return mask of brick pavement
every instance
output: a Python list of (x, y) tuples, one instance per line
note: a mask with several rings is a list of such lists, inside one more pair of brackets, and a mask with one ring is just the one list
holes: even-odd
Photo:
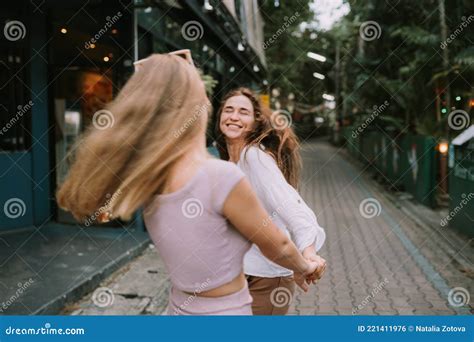
[[(320, 253), (328, 260), (328, 268), (323, 279), (306, 294), (297, 290), (290, 311), (290, 315), (421, 315), (425, 314), (434, 315), (468, 314), (472, 306), (453, 307), (448, 300), (449, 291), (454, 288), (464, 288), (469, 295), (473, 293), (473, 242), (450, 230), (434, 229), (415, 222), (393, 196), (372, 180), (364, 165), (353, 162), (345, 151), (322, 141), (303, 144), (304, 171), (301, 192), (303, 197), (316, 213), (321, 225), (326, 229), (327, 241)], [(165, 270), (154, 249), (148, 249), (145, 253), (102, 283), (114, 292), (114, 304), (102, 308), (92, 304), (91, 294), (68, 308), (66, 313), (91, 315), (112, 314), (160, 314), (166, 306), (168, 281)], [(435, 213), (422, 206), (414, 209), (422, 215), (427, 215)], [(360, 209), (362, 202), (368, 204)]]
[[(322, 226), (326, 229), (327, 237), (326, 244), (320, 252), (328, 261), (328, 268), (325, 277), (305, 295), (298, 291), (289, 314), (300, 315), (339, 315), (343, 314), (380, 315), (398, 314), (402, 315), (423, 314), (438, 315), (469, 314), (469, 306), (455, 307), (448, 302), (449, 290), (461, 286), (471, 295), (474, 289), (472, 280), (473, 242), (451, 231), (429, 230), (418, 225), (389, 199), (389, 194), (369, 177), (364, 165), (350, 162), (344, 150), (321, 141), (304, 144), (302, 156), (304, 161), (302, 196), (315, 211)], [(460, 267), (458, 260), (469, 267)], [(368, 203), (365, 207), (360, 208), (361, 203)]]

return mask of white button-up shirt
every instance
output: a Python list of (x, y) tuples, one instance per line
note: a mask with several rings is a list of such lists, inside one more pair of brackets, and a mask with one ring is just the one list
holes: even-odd
[[(256, 146), (249, 146), (242, 151), (237, 164), (247, 177), (263, 206), (269, 214), (269, 218), (273, 223), (290, 237), (300, 251), (314, 243), (316, 252), (321, 248), (326, 238), (324, 230), (318, 223), (316, 216), (303, 200), (299, 194), (286, 180), (273, 157)], [(291, 276), (293, 272), (276, 264), (265, 257), (256, 245), (252, 245), (251, 249), (246, 254), (244, 258), (244, 272), (248, 275), (271, 278), (276, 277)]]

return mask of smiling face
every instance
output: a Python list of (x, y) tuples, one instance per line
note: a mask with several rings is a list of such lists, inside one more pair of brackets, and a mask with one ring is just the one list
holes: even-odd
[(253, 131), (255, 124), (255, 115), (253, 105), (249, 98), (243, 95), (238, 95), (229, 98), (224, 104), (220, 118), (219, 126), (222, 133), (225, 135), (226, 139), (239, 140), (245, 141), (244, 140), (248, 133)]

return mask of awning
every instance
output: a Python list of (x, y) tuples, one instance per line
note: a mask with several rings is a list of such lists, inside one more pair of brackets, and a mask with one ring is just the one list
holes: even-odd
[(474, 125), (472, 125), (460, 134), (454, 139), (452, 140), (452, 144), (458, 146), (460, 146), (472, 139), (474, 138)]

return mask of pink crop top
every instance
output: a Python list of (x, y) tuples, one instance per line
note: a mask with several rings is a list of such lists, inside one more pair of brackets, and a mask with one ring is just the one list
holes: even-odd
[(243, 173), (235, 164), (217, 159), (208, 159), (200, 168), (187, 184), (176, 192), (159, 195), (155, 199), (144, 212), (144, 218), (147, 229), (163, 260), (169, 273), (172, 284), (179, 290), (189, 292), (204, 292), (218, 287), (233, 280), (243, 269), (243, 257), (252, 244), (240, 234), (223, 215), (222, 211), (224, 203), (230, 192), (240, 180), (244, 177)]

